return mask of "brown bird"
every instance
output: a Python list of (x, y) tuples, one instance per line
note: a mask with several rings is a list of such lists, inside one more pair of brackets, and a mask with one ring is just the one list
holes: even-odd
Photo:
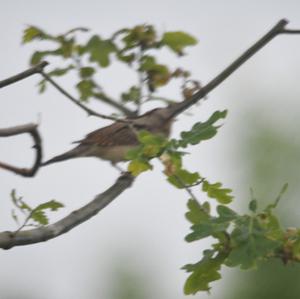
[(108, 126), (96, 130), (87, 135), (84, 139), (78, 141), (79, 145), (63, 154), (57, 156), (43, 163), (43, 166), (54, 163), (74, 158), (83, 157), (96, 157), (110, 161), (114, 166), (116, 162), (125, 161), (126, 154), (129, 150), (134, 148), (139, 144), (136, 133), (140, 130), (146, 130), (152, 133), (168, 137), (170, 133), (174, 113), (173, 109), (168, 108), (158, 108), (150, 111), (136, 118), (127, 118), (128, 122), (116, 122)]

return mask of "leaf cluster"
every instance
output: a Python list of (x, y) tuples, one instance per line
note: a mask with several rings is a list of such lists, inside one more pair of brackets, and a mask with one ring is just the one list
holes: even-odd
[[(12, 211), (12, 216), (18, 225), (20, 225), (18, 231), (24, 227), (33, 226), (41, 226), (48, 225), (49, 221), (48, 217), (46, 213), (48, 211), (56, 211), (64, 206), (63, 204), (55, 200), (51, 200), (47, 202), (40, 204), (33, 208), (29, 204), (25, 202), (21, 196), (17, 196), (16, 191), (12, 190), (11, 194), (11, 198), (12, 202), (15, 207)], [(21, 225), (19, 217), (16, 212), (16, 208), (22, 214), (24, 219)]]
[[(59, 58), (63, 60), (64, 65), (59, 62), (59, 67), (54, 69), (47, 74), (51, 76), (63, 76), (72, 71), (78, 72), (79, 81), (76, 85), (81, 100), (84, 101), (94, 98), (105, 102), (106, 94), (97, 81), (97, 76), (101, 73), (101, 69), (109, 67), (114, 60), (124, 63), (129, 67), (139, 74), (139, 82), (122, 93), (120, 97), (119, 102), (124, 104), (131, 103), (138, 106), (143, 101), (148, 101), (153, 100), (151, 95), (157, 88), (167, 85), (172, 78), (182, 78), (184, 82), (182, 86), (182, 91), (183, 95), (191, 94), (199, 88), (199, 84), (189, 88), (186, 84), (191, 73), (180, 68), (171, 71), (167, 65), (158, 62), (155, 53), (165, 48), (179, 56), (184, 55), (185, 48), (196, 44), (197, 40), (193, 36), (181, 31), (172, 31), (159, 34), (152, 25), (143, 24), (128, 28), (123, 28), (114, 33), (108, 38), (104, 38), (96, 34), (91, 34), (87, 28), (76, 28), (62, 34), (56, 35), (50, 34), (35, 26), (30, 26), (25, 29), (23, 36), (23, 43), (27, 43), (39, 41), (47, 41), (54, 45), (52, 50), (35, 51), (32, 55), (30, 61), (31, 65), (35, 65), (45, 59), (52, 58)], [(39, 92), (45, 92), (47, 82), (43, 79), (39, 84)], [(81, 41), (85, 38), (85, 42)], [(147, 93), (145, 89), (149, 89)]]
[(186, 237), (186, 242), (192, 242), (209, 237), (213, 238), (218, 241), (213, 244), (211, 249), (204, 251), (202, 259), (198, 262), (194, 264), (189, 264), (183, 267), (190, 274), (185, 284), (184, 290), (186, 294), (194, 294), (200, 291), (210, 291), (210, 283), (221, 278), (220, 270), (222, 266), (235, 267), (239, 267), (244, 270), (258, 267), (259, 263), (266, 261), (272, 258), (280, 258), (284, 263), (295, 262), (299, 262), (300, 238), (300, 230), (295, 228), (284, 229), (275, 215), (274, 211), (281, 197), (287, 188), (287, 184), (285, 184), (275, 202), (269, 205), (259, 212), (257, 199), (252, 198), (249, 204), (249, 214), (241, 215), (224, 205), (218, 205), (216, 209), (217, 216), (213, 216), (207, 208), (207, 202), (204, 206), (194, 199), (188, 200), (188, 211), (185, 217), (192, 223), (191, 232)]

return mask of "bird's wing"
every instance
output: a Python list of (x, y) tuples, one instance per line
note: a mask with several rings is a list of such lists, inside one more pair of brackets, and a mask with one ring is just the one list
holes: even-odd
[(118, 122), (105, 127), (96, 130), (90, 133), (82, 140), (78, 141), (81, 145), (92, 145), (90, 144), (106, 147), (117, 145), (137, 145), (138, 143), (135, 132), (134, 133), (127, 124)]

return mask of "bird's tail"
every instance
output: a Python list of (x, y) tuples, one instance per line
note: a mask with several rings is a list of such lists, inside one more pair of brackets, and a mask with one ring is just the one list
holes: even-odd
[(51, 159), (50, 159), (47, 161), (42, 163), (41, 166), (45, 166), (50, 164), (63, 161), (74, 158), (82, 156), (86, 148), (78, 146), (71, 150), (66, 152), (63, 154), (56, 156)]

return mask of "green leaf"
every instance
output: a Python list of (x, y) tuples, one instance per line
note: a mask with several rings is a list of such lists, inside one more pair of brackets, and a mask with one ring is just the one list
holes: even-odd
[(76, 52), (77, 50), (77, 49), (75, 45), (75, 40), (74, 38), (66, 39), (65, 37), (61, 36), (59, 36), (58, 40), (60, 43), (59, 54), (63, 56), (65, 58), (70, 58), (75, 50)]
[(38, 85), (38, 89), (39, 93), (41, 93), (45, 92), (47, 84), (47, 81), (44, 79), (43, 79), (36, 85)]
[(167, 46), (176, 53), (180, 55), (184, 54), (183, 53), (183, 49), (188, 46), (191, 46), (197, 44), (197, 39), (192, 36), (184, 32), (178, 31), (174, 31), (176, 32), (167, 32), (163, 35), (162, 42), (164, 44)]
[(17, 206), (18, 206), (18, 203), (21, 198), (22, 200), (22, 197), (17, 197), (16, 192), (15, 188), (14, 190), (13, 188), (10, 194), (11, 198), (11, 199), (14, 205)]
[(49, 51), (38, 51), (34, 52), (32, 56), (31, 55), (30, 63), (31, 65), (35, 65), (41, 62), (46, 56), (51, 56), (49, 55), (56, 56), (62, 55), (60, 49), (55, 49), (57, 50)]
[(126, 102), (130, 102), (139, 103), (141, 99), (141, 92), (140, 88), (136, 87), (137, 86), (133, 86), (131, 87), (130, 87), (129, 91), (121, 94), (122, 101)]
[(156, 40), (156, 32), (153, 27), (154, 26), (142, 24), (144, 25), (138, 25), (131, 29), (124, 29), (118, 32), (119, 33), (126, 33), (122, 40), (125, 44), (125, 48), (123, 49), (130, 49), (140, 47), (143, 49), (155, 48), (157, 43)]
[(241, 269), (247, 269), (255, 267), (258, 261), (267, 258), (270, 253), (280, 246), (280, 241), (269, 239), (268, 232), (255, 217), (243, 216), (236, 222), (236, 226), (232, 233), (230, 237), (232, 249), (226, 261), (226, 265), (232, 267), (240, 265)]
[(187, 204), (188, 208), (188, 212), (186, 212), (185, 216), (191, 223), (195, 224), (199, 224), (208, 220), (209, 218), (209, 211), (208, 211), (197, 201), (193, 199), (190, 199)]
[(40, 225), (48, 225), (49, 221), (49, 220), (44, 211), (42, 210), (37, 210), (33, 212), (30, 218), (34, 221)]
[(156, 60), (154, 56), (146, 55), (144, 55), (140, 60), (140, 66), (139, 70), (144, 71), (148, 71), (152, 69), (157, 65)]
[(166, 138), (160, 135), (156, 135), (144, 130), (143, 130), (138, 133), (138, 138), (139, 142), (143, 145), (140, 148), (140, 153), (142, 157), (147, 158), (147, 159), (156, 157), (160, 155), (164, 149), (167, 143), (167, 142)]
[(49, 76), (62, 76), (64, 75), (69, 71), (75, 68), (74, 67), (73, 65), (72, 65), (70, 65), (64, 68), (57, 68), (53, 70), (48, 73)]
[(31, 65), (35, 65), (41, 62), (42, 60), (48, 53), (47, 51), (42, 52), (40, 51), (36, 51), (36, 53), (35, 51), (31, 57), (30, 62)]
[(157, 87), (165, 85), (170, 79), (171, 78), (171, 74), (167, 66), (161, 64), (157, 64), (156, 61), (155, 57), (147, 55), (146, 55), (141, 58), (141, 64), (139, 69), (140, 71), (144, 71), (147, 73), (147, 77), (148, 83), (150, 90), (154, 90)]
[(15, 222), (19, 225), (20, 224), (19, 221), (18, 217), (15, 210), (13, 209), (12, 208), (11, 215), (12, 217)]
[(128, 171), (134, 176), (138, 176), (141, 173), (152, 169), (152, 165), (147, 160), (137, 159), (138, 160), (133, 160), (129, 163), (128, 167)]
[(93, 81), (91, 80), (85, 79), (81, 81), (76, 85), (76, 86), (79, 91), (80, 95), (80, 99), (83, 101), (87, 101), (92, 95), (93, 97), (93, 92), (95, 85)]
[(80, 69), (80, 74), (81, 78), (85, 79), (90, 77), (95, 73), (95, 69), (92, 67), (83, 67), (81, 68)]
[(142, 150), (143, 146), (141, 145), (129, 150), (126, 154), (126, 155), (125, 159), (128, 160), (132, 160), (137, 159), (142, 157)]
[(54, 200), (53, 200), (46, 202), (39, 205), (35, 208), (33, 210), (31, 213), (30, 218), (34, 221), (40, 225), (47, 225), (49, 222), (48, 218), (46, 215), (45, 210), (56, 211), (64, 206), (63, 204)]
[(184, 286), (184, 292), (186, 295), (195, 294), (200, 291), (210, 291), (210, 283), (217, 280), (221, 279), (221, 275), (219, 272), (222, 265), (226, 256), (226, 255), (221, 253), (214, 258), (210, 255), (205, 255), (201, 261), (195, 264), (190, 265), (190, 264), (183, 267), (187, 272), (193, 272), (187, 279)]
[(39, 205), (34, 209), (37, 210), (44, 210), (48, 209), (52, 211), (57, 211), (59, 209), (64, 207), (65, 206), (61, 203), (57, 201), (53, 200), (46, 202)]
[(217, 211), (219, 215), (219, 218), (223, 221), (231, 221), (235, 220), (238, 216), (238, 214), (234, 211), (226, 206), (220, 205), (217, 206)]
[(225, 232), (227, 229), (231, 221), (227, 221), (220, 218), (212, 217), (205, 222), (204, 221), (198, 224), (192, 226), (192, 230), (193, 232), (187, 235), (185, 239), (187, 242), (191, 242), (205, 238), (209, 236), (216, 236), (221, 232)]
[(117, 53), (117, 58), (121, 61), (126, 63), (130, 65), (134, 60), (136, 56), (134, 53), (133, 53), (126, 55), (122, 54), (121, 50), (120, 52), (119, 50)]
[(234, 197), (229, 194), (233, 191), (231, 189), (225, 188), (221, 188), (222, 186), (222, 184), (218, 182), (213, 184), (210, 183), (206, 180), (204, 180), (202, 184), (202, 190), (207, 193), (207, 195), (211, 198), (212, 198), (216, 199), (219, 203), (223, 204), (227, 204), (231, 202), (233, 198)]
[(108, 39), (109, 40), (102, 40), (99, 36), (95, 35), (89, 40), (89, 41), (86, 46), (86, 50), (90, 53), (90, 61), (95, 62), (96, 62), (102, 67), (107, 67), (110, 63), (110, 54), (116, 52), (116, 47), (112, 41)]
[(37, 27), (33, 26), (30, 26), (25, 29), (23, 34), (22, 41), (23, 43), (27, 43), (37, 39), (40, 40), (49, 39), (53, 39), (53, 37), (47, 34), (43, 31)]
[(188, 171), (184, 169), (178, 169), (173, 175), (169, 176), (167, 180), (172, 184), (178, 188), (181, 189), (189, 186), (196, 183), (200, 178), (200, 177), (199, 173), (195, 172), (193, 173)]
[(161, 146), (165, 146), (167, 141), (166, 138), (160, 135), (154, 134), (150, 132), (145, 130), (141, 130), (138, 134), (138, 138), (139, 142), (145, 145), (153, 144)]
[(249, 210), (253, 212), (254, 213), (256, 213), (257, 209), (257, 201), (256, 199), (252, 199), (249, 203)]
[(195, 145), (200, 143), (201, 141), (209, 139), (215, 136), (219, 127), (220, 126), (214, 126), (214, 122), (215, 123), (219, 120), (225, 118), (227, 114), (227, 113), (226, 109), (225, 111), (218, 111), (214, 112), (212, 116), (205, 122), (203, 123), (199, 122), (194, 125), (190, 131), (184, 132), (181, 133), (181, 140), (177, 140), (177, 147), (181, 147), (185, 148), (186, 147), (190, 144), (191, 145)]

